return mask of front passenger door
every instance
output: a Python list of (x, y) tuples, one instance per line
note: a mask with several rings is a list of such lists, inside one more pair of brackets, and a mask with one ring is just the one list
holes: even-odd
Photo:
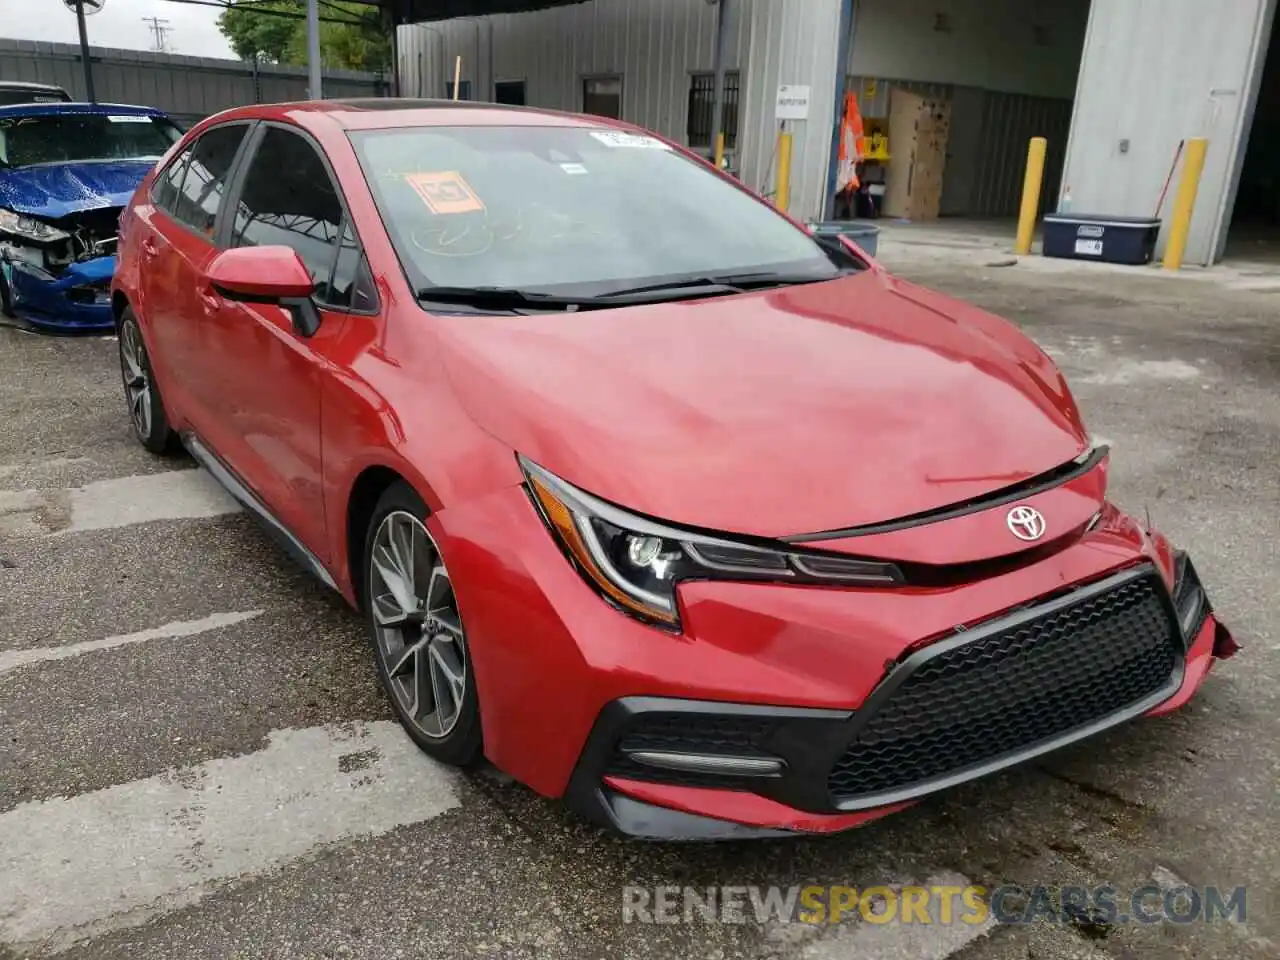
[(345, 204), (318, 146), (299, 130), (280, 124), (264, 125), (232, 203), (231, 246), (289, 246), (298, 254), (317, 284), (314, 296), (322, 321), (314, 336), (304, 337), (295, 330), (290, 313), (278, 306), (222, 300), (216, 323), (209, 328), (207, 350), (222, 372), (222, 403), (234, 447), (222, 454), (277, 518), (322, 562), (330, 561), (324, 506), (320, 421), (321, 383), (332, 367), (329, 351), (355, 313), (374, 312), (377, 298)]

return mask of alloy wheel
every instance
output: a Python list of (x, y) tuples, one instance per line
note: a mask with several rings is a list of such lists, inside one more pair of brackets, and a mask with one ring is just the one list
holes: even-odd
[(123, 324), (120, 332), (119, 347), (122, 376), (132, 421), (140, 437), (145, 439), (150, 435), (152, 424), (152, 395), (145, 350), (137, 325), (130, 320)]
[(383, 519), (374, 536), (370, 556), (370, 603), (377, 641), (377, 651), (387, 674), (389, 691), (409, 721), (423, 736), (442, 740), (452, 732), (462, 714), (467, 690), (467, 655), (465, 638), (453, 588), (439, 549), (421, 521), (411, 513), (395, 509)]

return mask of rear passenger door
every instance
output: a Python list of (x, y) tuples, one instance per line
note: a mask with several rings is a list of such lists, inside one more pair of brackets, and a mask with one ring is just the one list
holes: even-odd
[(210, 127), (163, 171), (153, 183), (150, 209), (138, 215), (144, 226), (140, 249), (139, 283), (152, 355), (167, 404), (179, 418), (179, 426), (188, 425), (211, 441), (226, 429), (218, 420), (216, 373), (202, 354), (203, 328), (213, 315), (213, 307), (205, 294), (205, 271), (218, 250), (216, 239), (223, 198), (251, 125), (239, 122)]
[(220, 404), (230, 426), (228, 459), (273, 514), (318, 558), (329, 562), (322, 481), (321, 399), (325, 377), (336, 376), (335, 347), (353, 315), (377, 312), (376, 293), (342, 194), (318, 145), (296, 127), (264, 122), (254, 136), (256, 143), (230, 198), (234, 211), (227, 224), (229, 246), (288, 246), (296, 252), (317, 283), (313, 296), (322, 322), (309, 338), (296, 331), (290, 315), (282, 306), (223, 301), (216, 322), (209, 324), (203, 354), (225, 374)]

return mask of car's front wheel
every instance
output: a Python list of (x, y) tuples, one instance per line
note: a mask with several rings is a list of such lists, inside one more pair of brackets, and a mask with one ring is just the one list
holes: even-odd
[(426, 505), (410, 486), (397, 482), (382, 495), (369, 525), (364, 548), (364, 604), (367, 629), (374, 648), (379, 676), (401, 723), (418, 746), (438, 761), (468, 767), (482, 756), (481, 724), (472, 662), (452, 583), (441, 552), (425, 525)]
[(146, 449), (157, 454), (171, 453), (176, 447), (176, 437), (168, 421), (136, 318), (131, 309), (126, 308), (121, 318), (118, 335), (119, 357), (125, 394), (135, 435)]

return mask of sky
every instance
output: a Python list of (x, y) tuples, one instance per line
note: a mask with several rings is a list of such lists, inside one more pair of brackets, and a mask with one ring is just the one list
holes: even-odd
[[(153, 49), (154, 37), (150, 24), (143, 18), (158, 17), (169, 22), (165, 48), (170, 52), (196, 56), (235, 58), (228, 43), (217, 28), (218, 9), (159, 0), (107, 0), (102, 10), (86, 19), (90, 45), (143, 50)], [(0, 37), (7, 38), (78, 43), (76, 16), (61, 0), (0, 0)]]

